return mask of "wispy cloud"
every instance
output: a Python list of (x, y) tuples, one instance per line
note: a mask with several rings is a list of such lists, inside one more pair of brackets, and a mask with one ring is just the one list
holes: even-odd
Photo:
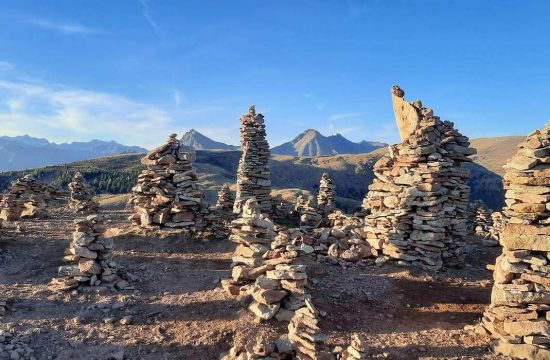
[(322, 110), (326, 107), (326, 103), (322, 101), (316, 96), (312, 94), (308, 93), (305, 93), (301, 95), (303, 96), (303, 97), (311, 101), (314, 105), (317, 110)]
[(147, 1), (148, 0), (138, 0), (142, 7), (142, 14), (146, 21), (150, 26), (157, 36), (161, 36), (161, 29), (154, 19), (152, 10)]
[(182, 96), (180, 91), (178, 90), (174, 90), (173, 93), (174, 101), (177, 106), (180, 106), (182, 101)]
[(72, 22), (57, 22), (41, 19), (34, 18), (27, 21), (31, 24), (44, 29), (49, 30), (60, 33), (72, 35), (77, 34), (88, 34), (101, 33), (101, 30), (85, 26), (81, 24)]
[(360, 112), (355, 112), (351, 113), (340, 113), (332, 115), (329, 118), (329, 120), (334, 121), (346, 119), (351, 119), (360, 117), (366, 115), (366, 113)]

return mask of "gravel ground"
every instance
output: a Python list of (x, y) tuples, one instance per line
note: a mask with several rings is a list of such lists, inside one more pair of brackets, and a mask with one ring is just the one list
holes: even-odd
[[(47, 284), (62, 264), (63, 250), (68, 246), (74, 215), (61, 211), (46, 220), (21, 221), (24, 231), (12, 241), (0, 243), (0, 298), (8, 301), (9, 312), (0, 319), (0, 359), (216, 359), (235, 342), (243, 342), (256, 336), (275, 338), (286, 332), (286, 325), (275, 321), (261, 324), (233, 298), (219, 289), (219, 280), (229, 276), (230, 257), (235, 245), (224, 239), (208, 241), (192, 240), (175, 237), (162, 238), (151, 236), (120, 235), (115, 237), (115, 260), (140, 279), (131, 290), (96, 293), (55, 293), (48, 290)], [(485, 265), (493, 262), (499, 248), (477, 248), (475, 239), (469, 239), (467, 265), (462, 269), (443, 272), (434, 276), (394, 265), (343, 268), (314, 262), (307, 259), (310, 290), (316, 305), (326, 313), (321, 325), (333, 347), (346, 347), (353, 332), (363, 333), (372, 345), (371, 354), (373, 358), (407, 359), (503, 359), (491, 353), (488, 344), (490, 339), (463, 327), (477, 324), (490, 298), (491, 276)], [(105, 214), (111, 219), (107, 227), (128, 230), (127, 212), (108, 209)]]

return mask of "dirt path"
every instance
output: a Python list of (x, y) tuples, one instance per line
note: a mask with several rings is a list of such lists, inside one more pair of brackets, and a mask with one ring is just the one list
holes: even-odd
[[(12, 311), (0, 319), (0, 341), (3, 329), (18, 338), (21, 358), (50, 359), (150, 359), (215, 359), (235, 341), (244, 341), (259, 334), (274, 338), (286, 332), (286, 324), (274, 322), (260, 324), (235, 300), (219, 289), (219, 280), (228, 276), (231, 254), (235, 245), (223, 240), (206, 242), (144, 237), (115, 237), (115, 260), (140, 279), (133, 290), (107, 293), (59, 294), (50, 292), (46, 286), (62, 263), (63, 251), (70, 239), (72, 215), (61, 213), (51, 219), (22, 222), (27, 231), (14, 241), (0, 246), (0, 296), (8, 300)], [(307, 261), (313, 300), (327, 314), (321, 322), (332, 346), (346, 346), (353, 331), (365, 334), (372, 345), (372, 356), (396, 359), (498, 359), (487, 350), (488, 338), (463, 330), (464, 325), (476, 324), (490, 297), (490, 273), (484, 269), (485, 264), (491, 262), (498, 250), (471, 247), (466, 269), (446, 272), (434, 277), (394, 265), (347, 269)], [(127, 227), (124, 212), (109, 211), (110, 227)], [(11, 350), (0, 344), (0, 359), (9, 359)]]

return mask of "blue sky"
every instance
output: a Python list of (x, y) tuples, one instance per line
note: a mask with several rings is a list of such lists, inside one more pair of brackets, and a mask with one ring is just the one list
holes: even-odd
[(419, 98), (444, 119), (452, 120), (463, 133), (471, 137), (525, 134), (544, 125), (550, 116), (550, 1), (434, 0), (400, 1), (288, 0), (224, 1), (112, 0), (0, 0), (0, 132), (4, 135), (30, 134), (56, 141), (88, 140), (96, 138), (149, 147), (160, 144), (170, 132), (182, 133), (193, 127), (214, 139), (238, 144), (238, 118), (252, 102), (265, 115), (270, 143), (276, 145), (291, 139), (304, 129), (315, 128), (327, 135), (339, 132), (352, 140), (376, 140), (395, 143), (398, 138), (391, 107), (389, 87), (397, 83), (404, 89), (408, 100)]

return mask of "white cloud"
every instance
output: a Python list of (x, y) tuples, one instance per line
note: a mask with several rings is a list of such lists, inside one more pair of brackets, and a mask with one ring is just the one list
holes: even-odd
[(153, 105), (138, 102), (119, 95), (101, 92), (70, 88), (58, 85), (33, 84), (17, 79), (15, 80), (0, 80), (0, 97), (6, 98), (5, 107), (0, 107), (0, 127), (5, 134), (17, 135), (26, 134), (43, 137), (56, 141), (88, 140), (92, 138), (113, 139), (122, 143), (150, 147), (158, 145), (168, 133), (173, 132), (171, 117), (168, 112)]
[(56, 22), (43, 19), (29, 19), (28, 22), (38, 27), (48, 30), (54, 31), (59, 33), (68, 34), (90, 34), (103, 32), (99, 30), (89, 27), (83, 25), (78, 23)]

